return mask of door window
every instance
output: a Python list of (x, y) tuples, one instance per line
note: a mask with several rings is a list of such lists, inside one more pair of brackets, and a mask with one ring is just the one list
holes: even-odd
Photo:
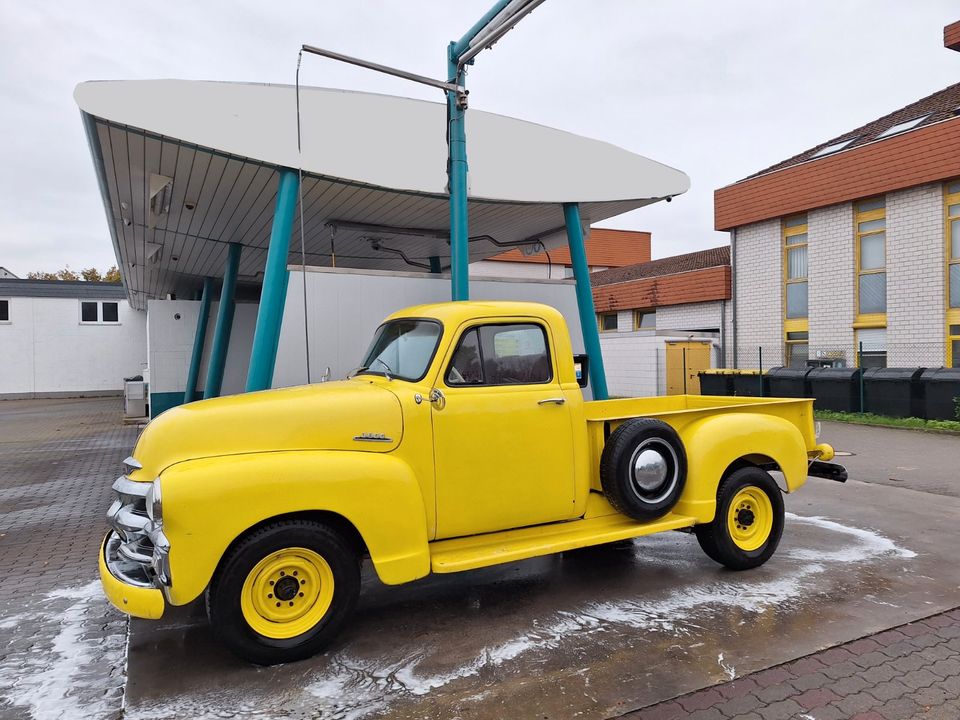
[(535, 384), (549, 383), (553, 378), (545, 330), (538, 324), (503, 324), (480, 326), (469, 330), (462, 336), (447, 373), (446, 382), (448, 386)]

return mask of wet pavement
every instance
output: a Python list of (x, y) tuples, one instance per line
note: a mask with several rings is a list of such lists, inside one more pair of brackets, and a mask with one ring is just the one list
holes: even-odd
[[(852, 482), (845, 485), (816, 480), (786, 500), (790, 515), (781, 549), (765, 567), (744, 573), (728, 573), (706, 558), (690, 534), (669, 533), (614, 547), (522, 562), (453, 576), (436, 576), (403, 587), (384, 587), (367, 570), (356, 620), (330, 651), (308, 661), (274, 668), (253, 668), (234, 659), (213, 642), (200, 606), (176, 609), (158, 623), (134, 620), (130, 625), (129, 658), (124, 666), (127, 622), (98, 596), (95, 561), (110, 485), (137, 432), (119, 425), (119, 401), (0, 402), (0, 718), (106, 717), (147, 718), (361, 718), (615, 717), (640, 710), (640, 717), (727, 718), (841, 718), (890, 706), (869, 693), (837, 711), (840, 695), (810, 709), (814, 689), (790, 663), (828, 648), (931, 616), (947, 617), (937, 632), (954, 633), (956, 616), (938, 614), (960, 605), (960, 571), (954, 549), (960, 501), (950, 487)], [(934, 678), (912, 702), (942, 696), (930, 712), (952, 712), (949, 679), (937, 661), (960, 661), (955, 635), (935, 642), (947, 658), (900, 661), (933, 647), (887, 644), (902, 653), (836, 679), (811, 662), (831, 682), (863, 675), (876, 666), (874, 689), (893, 668), (899, 679), (926, 668)], [(960, 457), (960, 437), (935, 435), (935, 447), (912, 452), (909, 435), (892, 467), (917, 465), (919, 477), (935, 478), (944, 459)], [(753, 708), (707, 703), (714, 691), (727, 701), (759, 673), (777, 667), (789, 668), (756, 694)], [(824, 428), (824, 440), (866, 449), (854, 456), (880, 462), (858, 435), (832, 437), (833, 425)], [(891, 476), (895, 474), (857, 469), (852, 477)], [(922, 716), (958, 718), (958, 713)]]

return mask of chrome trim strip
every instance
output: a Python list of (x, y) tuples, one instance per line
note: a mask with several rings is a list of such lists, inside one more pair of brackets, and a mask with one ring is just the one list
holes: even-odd
[(374, 442), (379, 442), (392, 443), (394, 439), (381, 434), (376, 434), (362, 433), (364, 434), (357, 435), (353, 437), (353, 441)]
[(117, 478), (112, 487), (113, 490), (122, 495), (135, 496), (144, 498), (152, 484), (148, 482), (137, 482), (129, 480), (125, 475)]
[(125, 466), (137, 470), (142, 469), (142, 464), (137, 460), (131, 456), (129, 456), (121, 463)]

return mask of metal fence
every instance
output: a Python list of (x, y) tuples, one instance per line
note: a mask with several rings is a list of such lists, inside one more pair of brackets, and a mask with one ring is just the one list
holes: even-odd
[(727, 366), (744, 369), (767, 370), (774, 367), (852, 367), (873, 368), (881, 367), (900, 368), (939, 368), (947, 365), (947, 343), (886, 343), (882, 345), (866, 342), (854, 344), (812, 345), (801, 343), (788, 343), (772, 345), (741, 345), (734, 356), (728, 358)]

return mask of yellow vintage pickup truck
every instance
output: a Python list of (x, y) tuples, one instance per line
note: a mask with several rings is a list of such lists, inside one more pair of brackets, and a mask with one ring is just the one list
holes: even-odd
[(734, 570), (757, 567), (773, 555), (785, 526), (781, 490), (770, 471), (780, 471), (783, 491), (796, 491), (810, 475), (846, 480), (844, 468), (831, 463), (833, 449), (815, 440), (812, 400), (689, 396), (583, 401), (587, 358), (579, 357), (579, 374), (564, 318), (548, 305), (515, 302), (456, 302), (412, 307), (390, 316), (378, 329), (361, 367), (347, 380), (204, 400), (167, 411), (147, 425), (114, 488), (118, 496), (107, 513), (111, 530), (100, 548), (99, 569), (105, 593), (116, 607), (136, 617), (160, 618), (166, 605), (182, 606), (204, 596), (215, 633), (237, 656), (262, 665), (314, 655), (347, 623), (359, 595), (361, 562), (368, 558), (382, 583), (401, 584), (435, 573), (457, 572), (671, 530), (691, 529), (708, 557)]

